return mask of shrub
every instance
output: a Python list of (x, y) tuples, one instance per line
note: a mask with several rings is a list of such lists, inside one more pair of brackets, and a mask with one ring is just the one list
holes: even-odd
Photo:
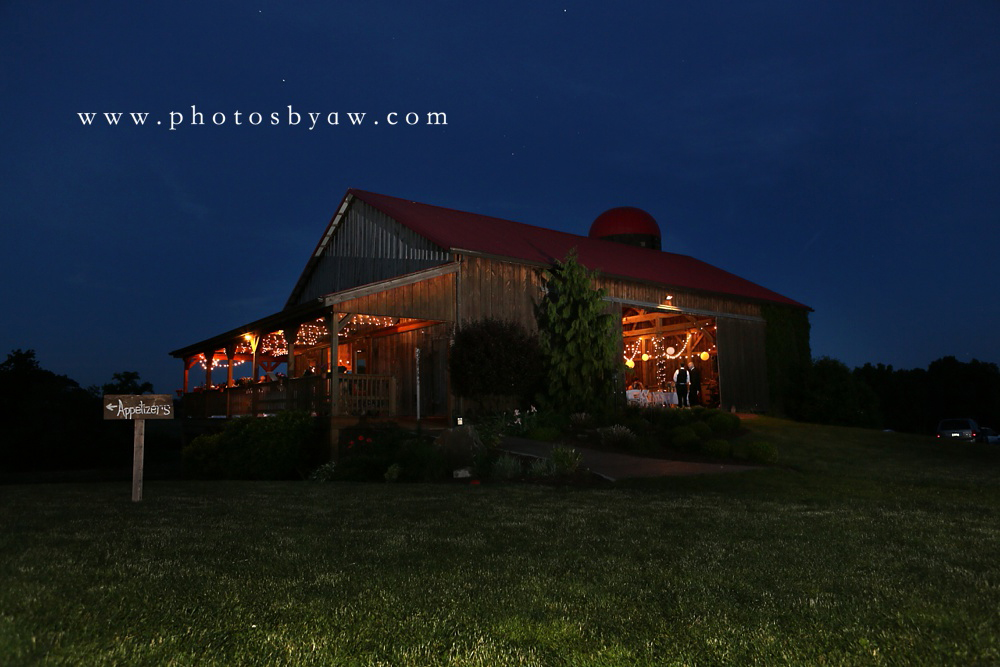
[(298, 473), (300, 478), (304, 476), (300, 471), (304, 470), (312, 457), (317, 431), (316, 422), (308, 413), (288, 411), (266, 418), (246, 418), (235, 421), (246, 425), (243, 433), (247, 450), (237, 460), (243, 464), (234, 467), (238, 477), (253, 479), (285, 479), (293, 477)]
[(698, 439), (703, 441), (711, 438), (713, 434), (713, 430), (708, 424), (703, 421), (699, 421), (694, 423), (690, 426), (698, 438)]
[(634, 444), (636, 440), (636, 435), (628, 427), (621, 425), (614, 425), (597, 430), (603, 445), (614, 448), (626, 448)]
[(686, 418), (688, 411), (668, 408), (647, 408), (648, 418), (655, 429), (668, 431), (677, 426), (683, 425), (687, 423)]
[(535, 459), (529, 464), (528, 473), (530, 477), (545, 477), (553, 474), (553, 467), (551, 461), (547, 459)]
[(518, 477), (522, 474), (521, 461), (516, 457), (509, 454), (502, 454), (493, 464), (491, 472), (493, 479), (500, 480), (510, 480)]
[(397, 474), (400, 481), (415, 482), (423, 482), (440, 481), (451, 477), (453, 468), (449, 466), (448, 461), (443, 451), (436, 447), (430, 437), (410, 433), (408, 437), (404, 438), (400, 443), (392, 458), (393, 464), (401, 467), (401, 472)]
[(385, 479), (385, 473), (391, 465), (397, 464), (401, 467), (400, 481), (432, 481), (445, 478), (449, 474), (445, 452), (435, 446), (431, 437), (411, 432), (393, 425), (374, 429), (364, 426), (342, 430), (340, 440), (341, 462), (338, 478), (359, 481), (380, 481)]
[(335, 479), (336, 463), (333, 461), (328, 461), (317, 468), (309, 475), (309, 481), (321, 483), (333, 481)]
[(756, 441), (749, 444), (747, 450), (748, 458), (753, 461), (763, 463), (775, 463), (778, 459), (778, 454), (776, 446), (772, 443), (765, 441)]
[(703, 442), (700, 446), (701, 451), (708, 456), (719, 458), (725, 458), (731, 456), (732, 448), (728, 441), (720, 439), (713, 439)]
[(223, 477), (222, 451), (222, 433), (203, 434), (196, 437), (182, 449), (182, 465), (186, 476), (198, 479), (217, 479)]
[(514, 404), (528, 402), (541, 387), (544, 369), (537, 334), (530, 333), (519, 323), (494, 319), (485, 319), (464, 324), (457, 332), (449, 356), (449, 369), (452, 391), (458, 396), (472, 399), (487, 409), (509, 404), (512, 400)]
[(434, 441), (434, 446), (443, 460), (446, 467), (450, 470), (473, 466), (477, 455), (485, 448), (475, 428), (470, 425), (464, 425), (443, 431)]
[(675, 447), (682, 450), (690, 450), (696, 447), (700, 439), (691, 426), (677, 426), (672, 429), (671, 434), (671, 444)]
[(708, 416), (706, 422), (715, 434), (722, 435), (733, 435), (739, 430), (740, 424), (740, 419), (737, 415), (718, 411)]
[(399, 479), (402, 471), (401, 466), (397, 463), (393, 463), (395, 464), (390, 465), (384, 475), (385, 481), (390, 483), (397, 482)]
[(642, 415), (624, 416), (619, 423), (623, 426), (627, 427), (632, 433), (637, 435), (647, 433), (652, 430), (652, 425), (646, 416)]
[(472, 468), (474, 476), (483, 479), (489, 477), (492, 468), (499, 456), (499, 451), (494, 448), (483, 447), (474, 454)]
[(475, 428), (483, 444), (488, 448), (493, 448), (498, 447), (504, 436), (507, 428), (506, 415), (500, 414), (486, 417), (478, 421)]
[(552, 470), (555, 475), (571, 475), (577, 471), (582, 461), (582, 454), (574, 448), (562, 446), (556, 446), (552, 449), (551, 456)]
[(317, 432), (316, 421), (306, 412), (283, 412), (271, 417), (245, 417), (230, 421), (219, 434), (203, 435), (194, 439), (182, 453), (186, 474), (196, 477), (220, 477), (230, 479), (286, 479), (302, 477), (314, 459)]

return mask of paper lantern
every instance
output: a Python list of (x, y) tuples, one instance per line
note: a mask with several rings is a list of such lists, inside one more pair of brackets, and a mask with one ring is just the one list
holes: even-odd
[(674, 355), (675, 353), (675, 348), (671, 346), (666, 349), (667, 354), (670, 355)]
[(704, 361), (708, 361), (710, 357), (709, 353), (707, 352), (703, 352), (700, 354), (700, 358)]
[(625, 361), (625, 365), (629, 368), (634, 368), (635, 364), (635, 362), (631, 359), (629, 359)]
[(647, 353), (643, 353), (641, 356), (642, 361), (647, 361), (651, 358), (650, 357)]

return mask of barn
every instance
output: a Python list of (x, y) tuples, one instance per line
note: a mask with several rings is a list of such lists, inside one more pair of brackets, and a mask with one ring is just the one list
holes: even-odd
[(788, 355), (808, 358), (808, 306), (694, 258), (661, 250), (660, 226), (647, 212), (631, 207), (614, 208), (597, 216), (584, 236), (350, 188), (345, 195), (305, 265), (282, 310), (170, 352), (183, 362), (183, 415), (198, 417), (230, 417), (299, 408), (344, 419), (359, 415), (453, 419), (459, 406), (449, 390), (448, 350), (457, 326), (485, 318), (512, 320), (535, 329), (535, 307), (543, 293), (542, 271), (575, 250), (579, 263), (597, 272), (596, 287), (604, 288), (609, 309), (620, 315), (623, 380), (653, 389), (667, 389), (679, 364), (693, 362), (701, 373), (703, 403), (741, 411), (768, 411), (778, 383), (787, 381), (779, 370), (788, 366)]

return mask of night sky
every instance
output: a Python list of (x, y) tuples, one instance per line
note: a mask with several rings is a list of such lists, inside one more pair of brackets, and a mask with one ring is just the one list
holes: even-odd
[[(636, 205), (652, 213), (664, 231), (664, 249), (697, 257), (812, 307), (812, 351), (856, 366), (872, 361), (913, 369), (944, 356), (1000, 362), (1000, 260), (1000, 4), (994, 0), (823, 2), (808, 0), (687, 3), (623, 2), (428, 3), (405, 2), (32, 2), (0, 2), (0, 261), (3, 290), (0, 356), (15, 348), (35, 348), (42, 366), (87, 385), (104, 383), (116, 371), (137, 370), (163, 394), (180, 387), (182, 364), (167, 352), (280, 310), (346, 189), (352, 187), (583, 234), (597, 215), (613, 206)], [(427, 112), (447, 113), (447, 125), (427, 125)], [(108, 126), (104, 112), (126, 114), (118, 126)], [(191, 125), (192, 105), (204, 116), (205, 125)], [(146, 124), (135, 126), (128, 114), (148, 113)], [(348, 113), (366, 113), (362, 125), (352, 125)], [(80, 113), (97, 113), (92, 125), (81, 123)], [(302, 122), (288, 125), (289, 104)], [(309, 111), (323, 115), (312, 131)], [(405, 124), (410, 111), (422, 122)]]

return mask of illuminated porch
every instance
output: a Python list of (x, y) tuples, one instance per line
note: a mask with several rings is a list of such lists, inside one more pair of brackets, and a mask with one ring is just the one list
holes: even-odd
[(446, 387), (440, 384), (447, 361), (440, 353), (448, 348), (441, 343), (450, 327), (437, 321), (338, 312), (325, 317), (314, 317), (314, 313), (303, 314), (309, 318), (299, 322), (269, 318), (172, 354), (184, 360), (181, 415), (196, 418), (227, 418), (251, 415), (263, 416), (286, 410), (306, 411), (315, 415), (390, 418), (420, 415), (422, 410), (409, 397), (421, 394), (410, 390), (418, 381), (418, 349), (423, 348), (425, 392), (430, 391), (430, 401), (424, 401), (423, 417), (446, 413), (446, 397)]

